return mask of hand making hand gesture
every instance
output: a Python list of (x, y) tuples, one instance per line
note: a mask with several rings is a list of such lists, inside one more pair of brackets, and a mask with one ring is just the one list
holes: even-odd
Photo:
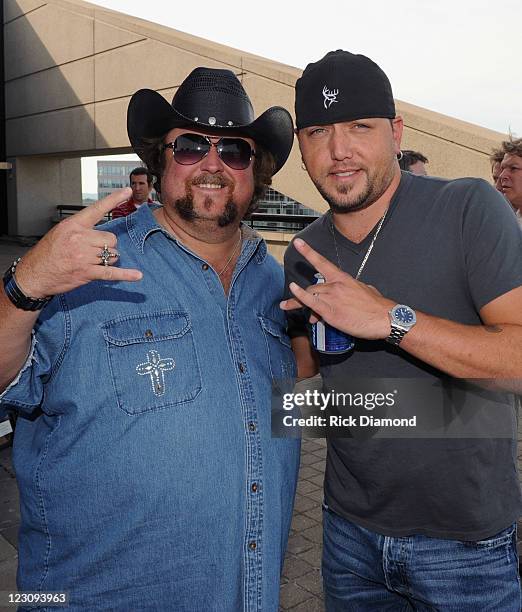
[(142, 279), (142, 273), (138, 270), (111, 266), (118, 259), (117, 240), (115, 233), (94, 229), (95, 224), (114, 208), (129, 198), (131, 194), (130, 187), (117, 191), (61, 222), (47, 233), (22, 259), (15, 270), (17, 283), (24, 294), (34, 298), (46, 297), (66, 292), (95, 280), (118, 281), (136, 281)]
[(390, 321), (388, 313), (395, 303), (381, 295), (377, 289), (361, 282), (344, 272), (313, 249), (301, 239), (297, 238), (292, 242), (297, 251), (319, 272), (325, 277), (325, 283), (312, 285), (304, 289), (291, 282), (289, 288), (295, 297), (281, 302), (281, 309), (292, 310), (306, 306), (312, 310), (311, 322), (322, 319), (333, 327), (358, 338), (371, 339), (382, 339), (388, 337), (390, 330)]

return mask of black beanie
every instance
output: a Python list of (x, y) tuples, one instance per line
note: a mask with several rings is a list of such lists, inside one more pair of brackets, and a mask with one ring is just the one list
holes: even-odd
[(357, 55), (341, 50), (330, 52), (317, 62), (308, 64), (303, 73), (296, 83), (295, 113), (297, 130), (312, 125), (323, 125), (365, 118), (395, 118), (395, 106), (390, 82), (380, 67), (364, 55)]

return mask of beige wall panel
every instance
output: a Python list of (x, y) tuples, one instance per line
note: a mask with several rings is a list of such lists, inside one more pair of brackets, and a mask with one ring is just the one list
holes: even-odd
[[(96, 95), (99, 101), (131, 95), (140, 88), (148, 88), (156, 90), (175, 87), (181, 83), (193, 68), (202, 65), (201, 57), (152, 40), (114, 50), (96, 57), (95, 85)], [(217, 62), (206, 61), (205, 65), (217, 68), (223, 65)]]
[(479, 177), (489, 181), (490, 175), (488, 156), (478, 151), (461, 146), (452, 142), (445, 141), (431, 135), (422, 133), (406, 128), (403, 137), (402, 148), (420, 151), (429, 159), (427, 170), (430, 175), (448, 178), (455, 178), (467, 176)]
[(246, 55), (245, 52), (201, 38), (170, 28), (130, 17), (126, 17), (128, 22), (120, 21), (113, 17), (112, 23), (125, 27), (125, 23), (130, 23), (134, 25), (133, 31), (143, 33), (152, 39), (160, 43), (163, 43), (184, 52), (190, 53), (199, 57), (200, 61), (198, 65), (211, 66), (213, 61), (218, 57), (223, 66), (235, 71), (239, 72), (241, 67), (242, 58)]
[(109, 101), (97, 103), (95, 111), (97, 130), (95, 145), (96, 149), (105, 149), (126, 147), (130, 147), (126, 127), (126, 117), (129, 97)]
[(94, 99), (94, 58), (89, 58), (26, 76), (6, 83), (6, 118), (11, 118), (54, 110), (54, 109), (70, 107), (92, 103)]
[(286, 86), (292, 91), (292, 97), (296, 81), (302, 73), (301, 69), (296, 68), (268, 60), (252, 56), (245, 55), (242, 59), (242, 69), (256, 76), (262, 76)]
[(33, 11), (38, 8), (47, 4), (46, 0), (4, 0), (4, 24), (23, 15), (28, 12)]
[[(128, 139), (126, 126), (127, 112), (130, 96), (97, 103), (95, 112), (97, 129), (96, 142), (96, 149), (119, 149), (127, 147), (130, 148), (130, 143)], [(170, 103), (175, 91), (173, 88), (160, 92)]]
[(86, 2), (82, 0), (47, 0), (47, 4), (52, 4), (56, 6), (65, 10), (73, 12), (80, 15), (84, 15), (94, 19), (95, 14), (99, 7), (89, 2)]
[(35, 116), (9, 120), (6, 123), (7, 156), (51, 154), (86, 151), (94, 149), (96, 140), (93, 110), (93, 105), (87, 105), (82, 107), (73, 108)]
[(403, 118), (406, 126), (441, 138), (447, 141), (456, 142), (462, 145), (488, 154), (492, 148), (506, 138), (504, 134), (444, 115), (397, 100), (397, 111)]
[(295, 234), (293, 233), (266, 231), (261, 231), (260, 233), (267, 243), (269, 253), (282, 265), (284, 254), (289, 243), (293, 238)]
[(118, 28), (100, 21), (95, 21), (94, 28), (94, 52), (98, 53), (130, 44), (144, 39), (146, 37), (137, 35), (124, 29)]
[(93, 53), (93, 20), (85, 16), (76, 14), (53, 5), (49, 4), (44, 7), (5, 25), (5, 45), (6, 81), (60, 64), (82, 58)]
[(287, 85), (250, 73), (248, 73), (243, 76), (242, 84), (250, 97), (254, 106), (256, 116), (260, 114), (269, 107), (277, 105), (286, 108), (294, 117), (294, 89)]

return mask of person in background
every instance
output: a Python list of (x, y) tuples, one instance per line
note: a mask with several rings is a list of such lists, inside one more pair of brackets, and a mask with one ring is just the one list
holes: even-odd
[(499, 179), (500, 181), (502, 192), (515, 211), (519, 223), (522, 228), (522, 138), (514, 139), (510, 137), (510, 140), (502, 142), (502, 146), (505, 153), (500, 165), (501, 171)]
[(112, 212), (111, 218), (114, 219), (126, 216), (134, 212), (145, 203), (152, 204), (153, 200), (149, 197), (153, 186), (153, 176), (145, 167), (137, 167), (132, 170), (129, 176), (129, 180), (132, 191), (132, 196), (126, 201), (116, 207)]
[(504, 157), (505, 152), (502, 147), (501, 149), (493, 149), (490, 158), (492, 180), (493, 184), (498, 191), (502, 193), (502, 189), (500, 181), (501, 167), (501, 163)]
[(428, 162), (428, 159), (422, 153), (411, 150), (402, 150), (402, 156), (399, 160), (399, 165), (402, 170), (408, 171), (413, 174), (426, 176), (428, 174), (425, 166)]

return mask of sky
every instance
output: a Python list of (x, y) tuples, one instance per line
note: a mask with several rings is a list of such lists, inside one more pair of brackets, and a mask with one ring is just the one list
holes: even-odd
[(365, 54), (378, 63), (390, 78), (395, 98), (501, 132), (522, 136), (522, 53), (519, 33), (522, 22), (522, 2), (518, 0), (408, 0), (375, 0), (371, 2), (327, 0), (320, 2), (286, 2), (282, 0), (263, 0), (259, 3), (230, 0), (167, 3), (163, 0), (94, 0), (94, 4), (152, 21), (172, 28), (299, 68), (319, 59), (328, 51), (341, 48), (352, 52)]

